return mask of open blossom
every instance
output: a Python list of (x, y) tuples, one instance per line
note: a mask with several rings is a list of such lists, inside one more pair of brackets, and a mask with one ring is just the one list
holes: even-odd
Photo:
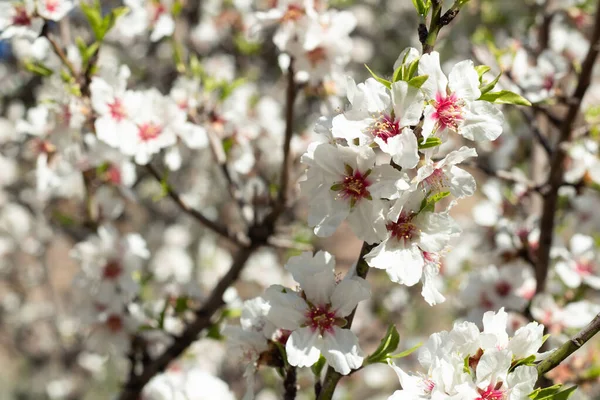
[(35, 15), (35, 0), (27, 0), (23, 1), (6, 1), (0, 2), (0, 39), (9, 39), (15, 37), (22, 37), (32, 40), (38, 37), (41, 32), (44, 23), (43, 19)]
[(355, 309), (359, 302), (370, 298), (368, 283), (363, 279), (358, 277), (347, 277), (338, 283), (334, 274), (335, 260), (329, 253), (321, 251), (313, 255), (307, 252), (292, 258), (287, 263), (286, 268), (300, 285), (300, 291), (296, 292), (278, 285), (271, 286), (266, 292), (264, 298), (269, 304), (267, 317), (276, 327), (291, 331), (286, 344), (287, 357), (290, 364), (299, 367), (307, 367), (317, 362), (321, 354), (336, 371), (345, 375), (361, 366), (364, 358), (356, 336), (351, 330), (342, 328), (347, 322), (345, 318)]
[(428, 371), (424, 374), (410, 375), (397, 366), (390, 364), (397, 374), (403, 389), (396, 391), (388, 400), (415, 399), (447, 399), (506, 400), (526, 400), (533, 389), (538, 376), (535, 366), (525, 364), (513, 368), (514, 363), (534, 355), (537, 359), (541, 359), (537, 352), (543, 343), (543, 326), (533, 322), (519, 329), (511, 339), (506, 332), (507, 315), (502, 308), (497, 314), (489, 312), (484, 315), (484, 332), (480, 331), (475, 324), (469, 322), (457, 323), (450, 332), (444, 331), (431, 335), (427, 343), (420, 349), (419, 362)]
[(53, 21), (59, 21), (64, 17), (73, 9), (74, 5), (73, 0), (37, 0), (37, 11), (39, 15), (45, 19)]
[(587, 138), (569, 144), (567, 152), (569, 157), (569, 161), (567, 169), (564, 176), (565, 180), (570, 183), (577, 183), (582, 180), (590, 180), (594, 183), (600, 185), (600, 157), (599, 144), (594, 140)]
[(153, 43), (173, 34), (175, 27), (175, 23), (171, 14), (173, 2), (169, 0), (160, 0), (156, 1), (144, 0), (125, 0), (124, 3), (129, 9), (128, 13), (122, 16), (118, 19), (115, 27), (115, 31), (120, 37), (131, 38), (142, 34), (148, 30), (152, 31), (150, 35), (150, 39)]
[(439, 161), (435, 162), (428, 160), (423, 166), (418, 169), (417, 174), (413, 181), (421, 186), (428, 192), (433, 194), (441, 192), (448, 191), (455, 197), (460, 199), (474, 194), (476, 187), (476, 182), (472, 175), (462, 169), (455, 166), (468, 158), (477, 156), (475, 149), (465, 147), (461, 147), (459, 150), (453, 151)]
[(421, 88), (425, 94), (429, 105), (425, 108), (424, 121), (422, 133), (423, 137), (427, 138), (432, 135), (442, 135), (448, 131), (457, 133), (468, 139), (477, 141), (494, 140), (502, 133), (502, 127), (504, 119), (501, 111), (491, 104), (477, 99), (482, 95), (479, 86), (479, 77), (472, 61), (468, 60), (460, 62), (453, 67), (448, 77), (442, 72), (438, 53), (434, 51), (430, 54), (424, 54), (420, 60), (418, 70), (419, 75), (429, 75), (427, 79)]
[[(371, 267), (385, 270), (392, 281), (403, 285), (412, 286), (421, 280), (425, 266), (431, 267), (439, 252), (444, 250), (451, 238), (459, 233), (459, 227), (446, 212), (438, 213), (420, 209), (424, 197), (421, 192), (410, 193), (399, 199), (390, 212), (386, 226), (387, 235), (384, 240), (366, 255), (365, 259)], [(437, 291), (430, 280), (426, 279), (424, 283), (428, 287), (423, 290), (424, 297), (430, 304), (434, 304)], [(432, 273), (428, 271), (427, 277)]]
[(417, 138), (409, 126), (417, 125), (421, 116), (424, 105), (424, 98), (421, 91), (409, 85), (404, 81), (397, 81), (392, 84), (391, 89), (387, 89), (384, 85), (371, 78), (357, 85), (352, 79), (348, 77), (347, 97), (351, 104), (351, 108), (335, 117), (332, 122), (332, 132), (334, 137), (346, 139), (350, 145), (357, 139), (359, 145), (368, 145), (375, 142), (382, 151), (390, 155), (395, 163), (403, 168), (414, 168), (419, 160)]
[(561, 257), (555, 266), (557, 274), (568, 287), (573, 288), (579, 287), (582, 283), (586, 284), (595, 289), (600, 289), (600, 278), (598, 265), (599, 265), (594, 239), (589, 236), (581, 234), (574, 234), (570, 241), (570, 251), (563, 248), (554, 250), (553, 255)]
[(383, 217), (384, 203), (382, 198), (397, 198), (400, 191), (409, 189), (406, 176), (389, 165), (375, 165), (375, 152), (369, 147), (352, 147), (338, 146), (327, 143), (321, 143), (303, 156), (302, 162), (308, 165), (307, 179), (301, 183), (302, 190), (310, 198), (309, 225), (315, 227), (315, 233), (319, 236), (329, 236), (334, 232), (343, 220), (347, 219), (354, 233), (361, 239), (371, 243), (378, 242), (385, 231)]

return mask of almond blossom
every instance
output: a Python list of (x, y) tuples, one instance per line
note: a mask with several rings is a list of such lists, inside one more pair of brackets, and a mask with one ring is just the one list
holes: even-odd
[(569, 250), (563, 248), (554, 250), (554, 255), (560, 257), (555, 266), (557, 274), (568, 287), (573, 288), (579, 287), (582, 283), (586, 284), (595, 289), (600, 289), (600, 277), (598, 274), (598, 260), (596, 246), (593, 238), (589, 236), (581, 234), (574, 234), (570, 241)]
[[(399, 199), (389, 213), (385, 227), (387, 232), (385, 239), (366, 255), (365, 259), (371, 267), (385, 270), (392, 281), (411, 287), (421, 280), (425, 266), (431, 267), (438, 253), (444, 250), (452, 237), (457, 235), (460, 231), (459, 227), (446, 212), (438, 213), (422, 210), (423, 195), (418, 192), (410, 193)], [(428, 286), (423, 291), (426, 300), (431, 304), (435, 304), (438, 291), (427, 278), (423, 283)], [(431, 275), (428, 269), (427, 277)]]
[(356, 139), (359, 145), (365, 146), (375, 142), (382, 151), (390, 155), (395, 163), (403, 168), (414, 168), (419, 160), (417, 138), (409, 127), (418, 124), (424, 105), (422, 92), (403, 81), (394, 82), (389, 89), (371, 77), (363, 83), (356, 84), (350, 77), (348, 81), (347, 96), (352, 108), (336, 116), (332, 122), (332, 132), (334, 137), (346, 139), (349, 144), (353, 144)]
[(5, 1), (0, 3), (0, 39), (9, 39), (15, 37), (23, 37), (32, 40), (38, 37), (44, 24), (44, 20), (35, 14), (35, 10), (36, 4), (35, 0), (26, 0), (24, 1)]
[(364, 357), (355, 334), (348, 329), (342, 329), (347, 323), (346, 318), (360, 302), (371, 297), (368, 283), (362, 278), (347, 275), (344, 279), (338, 282), (334, 273), (335, 259), (328, 253), (320, 251), (313, 255), (307, 252), (289, 259), (286, 268), (300, 285), (300, 291), (294, 291), (279, 285), (269, 287), (264, 296), (269, 306), (267, 317), (276, 327), (291, 331), (285, 347), (289, 364), (300, 367), (308, 367), (317, 362), (321, 354), (336, 371), (345, 376), (362, 365)]
[(485, 101), (478, 100), (481, 95), (479, 87), (479, 77), (472, 61), (468, 60), (460, 62), (453, 67), (447, 78), (440, 66), (439, 53), (434, 51), (430, 54), (425, 54), (420, 58), (418, 70), (419, 75), (429, 75), (421, 89), (424, 93), (429, 104), (425, 109), (422, 134), (425, 139), (432, 135), (443, 135), (449, 131), (455, 132), (470, 140), (479, 141), (494, 140), (502, 133), (503, 115), (497, 107)]

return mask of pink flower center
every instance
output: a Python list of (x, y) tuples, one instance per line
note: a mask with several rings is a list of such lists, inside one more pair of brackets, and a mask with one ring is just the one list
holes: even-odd
[(454, 94), (448, 96), (438, 93), (434, 102), (435, 111), (433, 114), (433, 118), (437, 120), (440, 126), (445, 129), (451, 129), (456, 131), (458, 129), (458, 125), (464, 120), (463, 113), (464, 102)]
[(109, 112), (112, 118), (118, 122), (119, 122), (126, 118), (127, 114), (124, 106), (120, 99), (116, 98), (115, 98), (113, 102), (108, 104), (107, 105), (109, 109)]
[(495, 387), (490, 384), (487, 389), (483, 390), (484, 389), (478, 389), (480, 397), (475, 400), (504, 400), (506, 397), (506, 392), (500, 388), (503, 386), (501, 381)]
[(305, 10), (303, 7), (293, 4), (289, 4), (288, 8), (280, 20), (281, 23), (290, 21), (293, 22), (298, 20), (302, 18), (305, 14)]
[(14, 9), (15, 14), (12, 19), (12, 23), (13, 25), (22, 26), (27, 26), (31, 25), (31, 18), (28, 13), (24, 5), (17, 5)]
[(586, 276), (591, 275), (593, 274), (595, 270), (595, 266), (594, 265), (591, 261), (578, 261), (577, 263), (576, 261), (575, 269), (578, 274), (582, 276)]
[(162, 15), (166, 13), (167, 9), (166, 6), (161, 3), (157, 3), (153, 4), (153, 10), (152, 23), (155, 24)]
[(359, 170), (354, 171), (349, 165), (345, 166), (347, 176), (343, 177), (343, 181), (335, 183), (331, 188), (331, 190), (338, 191), (340, 197), (350, 200), (352, 206), (356, 205), (356, 202), (364, 198), (371, 199), (370, 193), (368, 189), (371, 183), (367, 178), (371, 171), (370, 170), (363, 174)]
[(117, 278), (121, 275), (123, 269), (119, 261), (115, 260), (110, 260), (104, 267), (103, 274), (103, 278), (109, 280), (113, 280)]
[(306, 314), (307, 321), (307, 325), (314, 331), (318, 331), (322, 334), (326, 332), (332, 333), (337, 319), (335, 312), (330, 310), (330, 305), (323, 306), (312, 306)]
[(429, 378), (424, 380), (423, 381), (424, 390), (429, 393), (431, 393), (435, 387), (435, 383), (430, 379)]
[(381, 138), (385, 143), (391, 138), (401, 133), (398, 121), (395, 121), (395, 119), (388, 115), (382, 114), (373, 124), (369, 129), (370, 129), (373, 136)]
[(547, 90), (551, 90), (554, 86), (555, 82), (554, 76), (550, 74), (549, 74), (545, 76), (543, 82), (543, 88)]
[(108, 317), (105, 323), (106, 326), (111, 332), (116, 333), (120, 332), (123, 328), (124, 323), (121, 317), (113, 314)]
[(58, 0), (46, 0), (44, 4), (47, 11), (51, 13), (58, 11), (60, 1)]
[(511, 291), (512, 290), (512, 286), (508, 282), (504, 281), (499, 281), (495, 286), (496, 293), (500, 296), (503, 297), (507, 296)]
[(413, 214), (409, 214), (402, 212), (396, 222), (391, 222), (386, 225), (387, 230), (392, 234), (390, 235), (398, 240), (410, 241), (419, 235), (419, 230), (416, 225), (412, 222)]
[(326, 60), (327, 58), (327, 52), (325, 48), (323, 47), (318, 47), (314, 49), (307, 52), (306, 51), (306, 56), (312, 67), (314, 68), (320, 63)]
[(428, 177), (424, 179), (424, 183), (431, 189), (439, 191), (448, 186), (449, 182), (448, 178), (444, 172), (441, 168), (436, 168)]
[(105, 179), (109, 182), (118, 185), (122, 183), (122, 178), (120, 169), (116, 166), (114, 165), (110, 165), (107, 170), (105, 174)]
[(162, 132), (162, 127), (159, 125), (151, 122), (149, 123), (145, 123), (138, 125), (138, 135), (142, 141), (149, 141), (154, 139), (158, 137)]

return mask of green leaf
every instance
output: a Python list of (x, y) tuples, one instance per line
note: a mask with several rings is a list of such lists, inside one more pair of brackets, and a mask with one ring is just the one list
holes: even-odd
[(25, 61), (24, 66), (26, 70), (40, 76), (47, 77), (52, 75), (53, 74), (53, 70), (47, 67), (43, 64), (41, 62), (37, 62)]
[(492, 81), (480, 87), (481, 93), (482, 95), (491, 91), (495, 86), (499, 80), (502, 74), (502, 72), (500, 72), (500, 74)]
[(521, 96), (513, 92), (506, 90), (495, 92), (489, 92), (481, 95), (480, 100), (487, 101), (492, 103), (501, 104), (510, 104), (527, 106), (531, 106), (531, 104), (528, 100)]
[(103, 30), (103, 19), (101, 14), (101, 10), (99, 1), (95, 1), (93, 5), (88, 4), (84, 2), (80, 2), (80, 7), (88, 22), (97, 40), (102, 40), (105, 33)]
[(388, 88), (388, 89), (391, 88), (391, 82), (385, 79), (380, 77), (377, 75), (365, 64), (365, 66), (366, 68), (373, 77), (376, 80)]
[(389, 359), (391, 354), (397, 349), (399, 343), (400, 337), (398, 332), (395, 326), (392, 323), (388, 328), (384, 337), (381, 341), (380, 344), (373, 354), (372, 354), (367, 358), (366, 363), (369, 364), (382, 362), (385, 363)]
[(450, 191), (447, 191), (443, 192), (439, 192), (432, 195), (428, 194), (426, 198), (422, 201), (421, 206), (419, 213), (424, 211), (427, 212), (433, 212), (435, 207), (435, 204), (446, 197), (450, 195)]
[(530, 356), (518, 360), (512, 364), (509, 371), (513, 371), (515, 369), (519, 366), (523, 365), (527, 365), (531, 366), (534, 365), (536, 357), (535, 355), (530, 355)]
[(395, 359), (398, 358), (403, 358), (408, 356), (418, 349), (424, 344), (422, 343), (418, 343), (418, 344), (409, 349), (397, 354), (391, 356), (389, 357)]
[(319, 359), (316, 363), (311, 366), (311, 370), (315, 376), (315, 377), (319, 378), (321, 375), (322, 370), (326, 363), (326, 359), (321, 355)]
[(570, 398), (575, 392), (577, 388), (577, 386), (573, 386), (569, 388), (554, 395), (549, 399), (547, 400), (566, 400)]
[(396, 82), (402, 80), (403, 80), (403, 75), (404, 67), (405, 66), (401, 65), (393, 72), (392, 82)]
[(408, 67), (407, 73), (406, 76), (407, 79), (411, 79), (415, 76), (417, 72), (420, 59), (418, 58), (414, 60), (413, 61)]
[(103, 19), (103, 28), (104, 30), (102, 38), (113, 28), (116, 22), (119, 17), (125, 14), (129, 11), (128, 7), (119, 7), (112, 9), (110, 13), (106, 15)]
[(188, 298), (185, 296), (181, 297), (178, 297), (176, 301), (175, 308), (175, 312), (179, 314), (180, 313), (185, 312), (188, 308)]
[(255, 55), (259, 53), (262, 48), (262, 43), (260, 42), (249, 41), (243, 34), (239, 33), (239, 34), (235, 35), (233, 39), (234, 44), (238, 52), (244, 55)]
[(422, 17), (426, 17), (428, 13), (429, 9), (431, 5), (431, 0), (412, 0), (414, 6), (418, 14)]
[(492, 69), (488, 66), (484, 65), (478, 65), (480, 66), (476, 66), (475, 69), (477, 71), (480, 81), (480, 83), (482, 79), (484, 74)]
[(419, 143), (418, 145), (418, 149), (420, 150), (432, 148), (438, 146), (442, 144), (442, 140), (440, 138), (436, 137), (428, 137), (424, 143)]
[(428, 78), (428, 75), (422, 75), (420, 76), (416, 76), (410, 79), (408, 82), (409, 85), (414, 87), (416, 88), (420, 88), (425, 82)]

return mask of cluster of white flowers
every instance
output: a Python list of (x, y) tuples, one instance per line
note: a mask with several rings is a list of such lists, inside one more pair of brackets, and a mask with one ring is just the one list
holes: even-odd
[(471, 195), (475, 192), (475, 178), (456, 165), (477, 155), (474, 149), (464, 147), (443, 155), (439, 147), (451, 132), (472, 140), (495, 140), (502, 131), (502, 113), (492, 104), (480, 100), (482, 81), (472, 62), (467, 60), (455, 65), (447, 78), (441, 70), (438, 52), (421, 56), (416, 49), (410, 48), (401, 53), (395, 65), (394, 82), (371, 78), (357, 86), (351, 78), (348, 82), (348, 99), (351, 105), (349, 109), (330, 120), (322, 120), (316, 131), (323, 133), (321, 140), (312, 144), (301, 161), (308, 166), (307, 177), (301, 184), (302, 190), (310, 200), (309, 225), (314, 226), (317, 236), (330, 236), (344, 220), (359, 238), (375, 246), (365, 258), (370, 267), (386, 270), (392, 282), (413, 286), (423, 278), (424, 283), (423, 294), (429, 304), (440, 303), (444, 298), (434, 285), (432, 278), (438, 273), (440, 256), (448, 248), (450, 239), (459, 233), (459, 227), (448, 214), (453, 201), (444, 209), (436, 212), (434, 203), (451, 194), (456, 200)]
[(538, 377), (535, 366), (531, 365), (534, 361), (543, 359), (544, 354), (537, 353), (544, 341), (543, 333), (544, 327), (536, 322), (532, 322), (521, 328), (510, 338), (506, 331), (508, 315), (502, 308), (496, 313), (488, 311), (483, 317), (483, 332), (472, 322), (456, 323), (451, 331), (443, 331), (432, 335), (420, 351), (419, 362), (426, 370), (425, 374), (411, 375), (391, 363), (398, 376), (402, 388), (389, 397), (390, 400), (411, 399), (438, 399), (445, 398), (491, 400), (524, 400), (533, 390)]
[(76, 279), (74, 285), (78, 292), (79, 304), (79, 311), (83, 320), (91, 325), (91, 336), (88, 342), (92, 348), (101, 353), (105, 353), (107, 349), (112, 349), (118, 354), (126, 352), (130, 345), (130, 335), (136, 332), (141, 324), (139, 311), (130, 303), (139, 291), (139, 285), (134, 279), (134, 273), (139, 271), (143, 261), (150, 255), (143, 238), (137, 234), (129, 234), (122, 237), (112, 226), (101, 226), (98, 230), (98, 235), (76, 244), (72, 251), (72, 256), (79, 261), (82, 271)]
[(352, 49), (352, 41), (349, 36), (356, 26), (356, 18), (350, 11), (340, 11), (327, 8), (327, 2), (316, 0), (285, 0), (276, 2), (276, 6), (266, 11), (258, 12), (254, 15), (256, 22), (252, 29), (256, 30), (269, 26), (276, 25), (277, 29), (273, 39), (279, 50), (283, 53), (280, 57), (280, 65), (290, 64), (289, 57), (293, 58), (297, 81), (309, 81), (312, 85), (326, 81), (336, 81), (339, 76), (343, 76), (343, 69), (350, 60), (350, 53)]

